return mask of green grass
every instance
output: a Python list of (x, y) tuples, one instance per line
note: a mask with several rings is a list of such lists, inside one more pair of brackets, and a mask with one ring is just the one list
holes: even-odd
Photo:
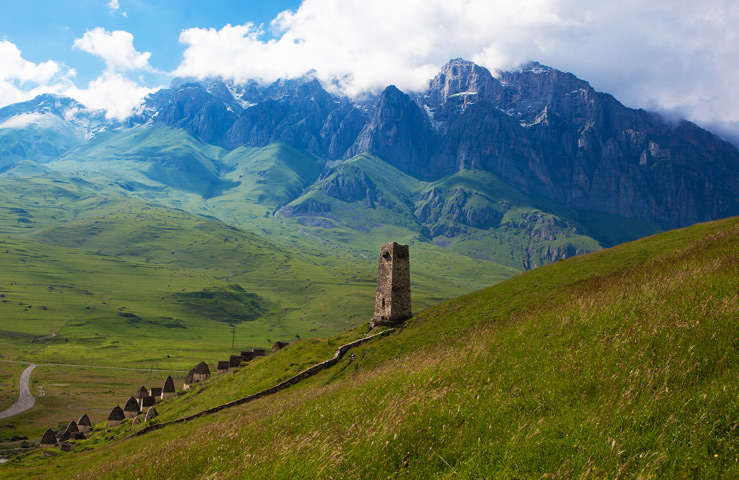
[(20, 375), (27, 365), (23, 364), (9, 363), (0, 361), (0, 411), (3, 411), (11, 405), (17, 400), (18, 395), (19, 379)]
[(534, 268), (558, 258), (597, 250), (602, 247), (591, 235), (589, 227), (576, 219), (573, 212), (546, 198), (521, 193), (492, 173), (476, 170), (464, 170), (432, 182), (423, 182), (401, 172), (378, 157), (365, 153), (343, 162), (310, 187), (298, 198), (285, 205), (277, 214), (318, 238), (339, 245), (346, 245), (370, 255), (377, 245), (388, 238), (400, 239), (404, 242), (422, 242), (439, 251), (445, 250), (461, 257), (488, 260), (481, 263), (479, 271), (499, 269), (501, 274), (506, 271)]
[[(297, 148), (279, 143), (260, 148), (243, 147), (229, 152), (219, 147), (200, 143), (181, 129), (162, 126), (143, 126), (106, 132), (44, 165), (56, 175), (71, 176), (94, 185), (102, 192), (116, 192), (197, 214), (211, 216), (232, 225), (250, 230), (271, 241), (293, 249), (320, 251), (326, 245), (346, 255), (374, 256), (379, 243), (392, 239), (407, 242), (414, 239), (452, 250), (456, 254), (489, 261), (519, 270), (534, 267), (568, 253), (591, 251), (601, 246), (591, 237), (598, 232), (580, 224), (571, 211), (548, 199), (523, 194), (489, 172), (462, 171), (434, 182), (424, 182), (402, 173), (385, 161), (369, 154), (361, 154), (322, 173), (326, 161)], [(491, 222), (476, 223), (481, 216), (504, 217), (509, 210), (517, 208), (554, 217), (560, 225), (545, 236), (532, 236), (523, 228), (511, 228)], [(34, 171), (26, 165), (13, 175), (34, 177)], [(483, 260), (477, 270), (480, 275), (494, 267)], [(601, 220), (590, 222), (596, 227), (609, 224)], [(428, 211), (423, 221), (419, 221), (416, 213)], [(49, 177), (48, 170), (39, 175)]]
[[(97, 191), (79, 180), (63, 177), (53, 181), (41, 179), (5, 179), (0, 186), (0, 196), (7, 200), (0, 210), (0, 235), (7, 234), (9, 238), (23, 238), (79, 249), (136, 263), (147, 263), (147, 269), (187, 271), (200, 278), (188, 287), (186, 295), (222, 286), (226, 282), (241, 285), (246, 292), (258, 295), (270, 305), (262, 319), (248, 325), (260, 325), (263, 343), (268, 338), (325, 335), (345, 330), (365, 320), (373, 308), (376, 266), (375, 255), (356, 254), (332, 247), (319, 251), (308, 248), (306, 243), (285, 247), (264, 240), (246, 231), (177, 210), (155, 206), (105, 191)], [(414, 250), (412, 274), (415, 285), (414, 303), (416, 311), (463, 292), (471, 291), (515, 274), (517, 270), (500, 266), (490, 269), (490, 262), (482, 262), (424, 243), (417, 243), (411, 238)], [(155, 289), (170, 309), (170, 297), (184, 286)], [(401, 231), (388, 231), (382, 238), (404, 241)], [(37, 261), (53, 260), (53, 256), (41, 253)], [(180, 311), (186, 303), (180, 297), (174, 312)], [(247, 335), (260, 335), (252, 328)], [(191, 310), (201, 310), (193, 304)]]
[[(37, 398), (34, 407), (26, 413), (0, 421), (0, 455), (4, 448), (11, 448), (17, 445), (16, 437), (26, 437), (28, 442), (37, 444), (43, 433), (48, 427), (56, 430), (66, 427), (72, 419), (76, 421), (86, 412), (94, 424), (106, 420), (115, 404), (124, 405), (126, 400), (142, 385), (147, 385), (161, 387), (169, 373), (154, 369), (125, 370), (90, 367), (88, 362), (88, 367), (77, 367), (43, 364), (36, 367), (33, 372), (30, 385), (31, 393)], [(10, 381), (15, 381), (16, 387), (20, 373), (28, 365), (22, 365)], [(184, 373), (171, 373), (181, 383)], [(8, 364), (0, 361), (0, 371), (5, 372)], [(12, 402), (18, 396), (16, 388)], [(0, 478), (4, 478), (1, 470)]]
[[(61, 176), (55, 179), (2, 179), (0, 192), (0, 290), (0, 351), (5, 357), (24, 361), (108, 365), (188, 369), (204, 358), (211, 364), (247, 347), (270, 347), (274, 341), (331, 336), (367, 321), (373, 311), (377, 260), (335, 251), (288, 250), (240, 229), (220, 222), (93, 188), (79, 179)], [(412, 278), (414, 285), (413, 307), (416, 312), (453, 296), (505, 278), (517, 272), (511, 268), (482, 273), (480, 262), (427, 244), (413, 245)], [(57, 402), (59, 419), (68, 416), (63, 403)], [(43, 433), (43, 423), (33, 425)]]
[[(37, 452), (7, 464), (1, 474), (20, 479), (52, 474), (58, 478), (159, 478), (163, 472), (179, 478), (399, 478), (734, 478), (739, 472), (739, 387), (735, 381), (739, 372), (738, 326), (739, 308), (739, 219), (730, 219), (680, 230), (542, 267), (480, 292), (455, 299), (416, 315), (401, 332), (360, 347), (336, 366), (275, 396), (184, 424), (170, 426), (139, 438), (105, 445), (99, 436), (89, 442), (93, 450), (43, 459)], [(190, 402), (215, 405), (258, 386), (256, 370), (223, 377), (177, 399), (181, 409)], [(258, 365), (262, 374), (276, 379), (326, 347), (297, 349), (301, 341)]]

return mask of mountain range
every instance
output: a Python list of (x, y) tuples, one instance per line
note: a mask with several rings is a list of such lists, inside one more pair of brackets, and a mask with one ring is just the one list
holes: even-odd
[(108, 120), (102, 112), (88, 110), (72, 99), (47, 95), (0, 109), (0, 175), (21, 178), (37, 176), (70, 176), (95, 186), (215, 218), (274, 239), (291, 236), (316, 245), (332, 245), (365, 255), (374, 254), (378, 243), (389, 239), (425, 243), (476, 259), (522, 270), (664, 230), (739, 214), (739, 150), (689, 121), (671, 121), (654, 113), (628, 108), (606, 93), (596, 92), (584, 79), (534, 62), (510, 72), (491, 72), (471, 62), (456, 58), (444, 66), (423, 91), (405, 93), (393, 86), (357, 99), (346, 98), (313, 78), (286, 79), (267, 85), (208, 79), (175, 79), (170, 87), (148, 96), (133, 116), (122, 122)]

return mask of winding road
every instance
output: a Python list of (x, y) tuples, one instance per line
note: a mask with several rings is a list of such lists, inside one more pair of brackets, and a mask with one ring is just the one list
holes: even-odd
[(35, 400), (29, 389), (29, 382), (32, 371), (36, 368), (36, 364), (30, 364), (22, 373), (20, 379), (20, 394), (18, 400), (5, 411), (0, 412), (0, 419), (7, 418), (23, 412), (33, 407)]
[[(23, 363), (29, 365), (22, 373), (20, 379), (20, 394), (18, 400), (5, 411), (0, 412), (0, 420), (16, 415), (32, 408), (35, 403), (35, 398), (31, 393), (29, 387), (29, 382), (32, 371), (38, 366), (42, 367), (47, 366), (66, 366), (91, 369), (106, 369), (136, 371), (149, 371), (151, 368), (135, 368), (85, 365), (73, 364), (42, 364), (38, 365), (25, 362), (5, 360), (0, 360), (1, 361), (12, 363)], [(157, 369), (160, 372), (186, 373), (186, 371)], [(43, 386), (39, 386), (39, 396), (44, 396)]]

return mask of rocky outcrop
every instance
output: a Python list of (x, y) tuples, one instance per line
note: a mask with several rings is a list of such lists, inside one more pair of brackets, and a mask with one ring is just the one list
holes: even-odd
[(346, 99), (337, 98), (329, 94), (317, 80), (308, 78), (281, 80), (267, 87), (261, 87), (252, 80), (243, 85), (228, 84), (214, 79), (191, 82), (175, 79), (170, 89), (165, 89), (148, 96), (138, 115), (132, 119), (131, 124), (151, 122), (182, 128), (203, 141), (233, 148), (244, 145), (265, 146), (278, 141), (302, 147), (315, 154), (328, 158), (341, 158), (353, 143), (368, 119), (366, 111)]
[(394, 86), (389, 86), (382, 93), (373, 116), (359, 134), (354, 144), (345, 155), (349, 157), (367, 151), (371, 152), (388, 161), (400, 170), (417, 173), (428, 176), (434, 171), (438, 171), (430, 160), (434, 147), (434, 135), (428, 117), (412, 99)]
[(448, 236), (453, 236), (455, 232), (449, 230), (447, 222), (465, 225), (480, 229), (487, 229), (498, 225), (503, 216), (502, 212), (494, 207), (489, 199), (475, 198), (480, 196), (462, 189), (455, 189), (444, 193), (438, 188), (433, 188), (425, 194), (420, 196), (416, 202), (415, 216), (423, 223), (431, 225), (431, 236), (443, 235)]
[(376, 187), (374, 183), (364, 171), (353, 166), (342, 167), (342, 174), (335, 174), (328, 177), (320, 188), (330, 196), (344, 201), (351, 202), (365, 200), (372, 206), (377, 199)]
[[(417, 104), (425, 109), (435, 129), (435, 141), (422, 162), (431, 167), (426, 169), (405, 165), (406, 170), (415, 175), (439, 177), (464, 168), (477, 168), (494, 172), (520, 190), (545, 196), (578, 210), (594, 210), (627, 218), (640, 217), (666, 228), (685, 226), (700, 221), (739, 214), (739, 153), (735, 147), (689, 122), (670, 123), (655, 114), (626, 108), (609, 95), (595, 92), (589, 84), (571, 74), (533, 63), (513, 72), (503, 72), (497, 81), (480, 67), (462, 60), (454, 60), (444, 67), (422, 95), (416, 95)], [(363, 139), (363, 147), (376, 148), (372, 139)], [(415, 128), (423, 128), (420, 120)]]
[[(159, 109), (153, 122), (181, 128), (208, 143), (222, 144), (225, 139), (226, 133), (236, 120), (237, 116), (230, 105), (206, 90), (202, 85), (195, 83), (185, 83), (173, 91), (166, 104)], [(235, 103), (232, 97), (229, 103)]]

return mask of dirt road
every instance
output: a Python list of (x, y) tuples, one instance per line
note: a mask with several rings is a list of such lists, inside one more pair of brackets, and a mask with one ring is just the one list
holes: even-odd
[(18, 400), (6, 410), (0, 413), (0, 419), (7, 418), (23, 412), (33, 407), (35, 400), (30, 391), (29, 386), (29, 382), (32, 371), (36, 368), (36, 364), (30, 364), (22, 373), (20, 379), (20, 394)]

